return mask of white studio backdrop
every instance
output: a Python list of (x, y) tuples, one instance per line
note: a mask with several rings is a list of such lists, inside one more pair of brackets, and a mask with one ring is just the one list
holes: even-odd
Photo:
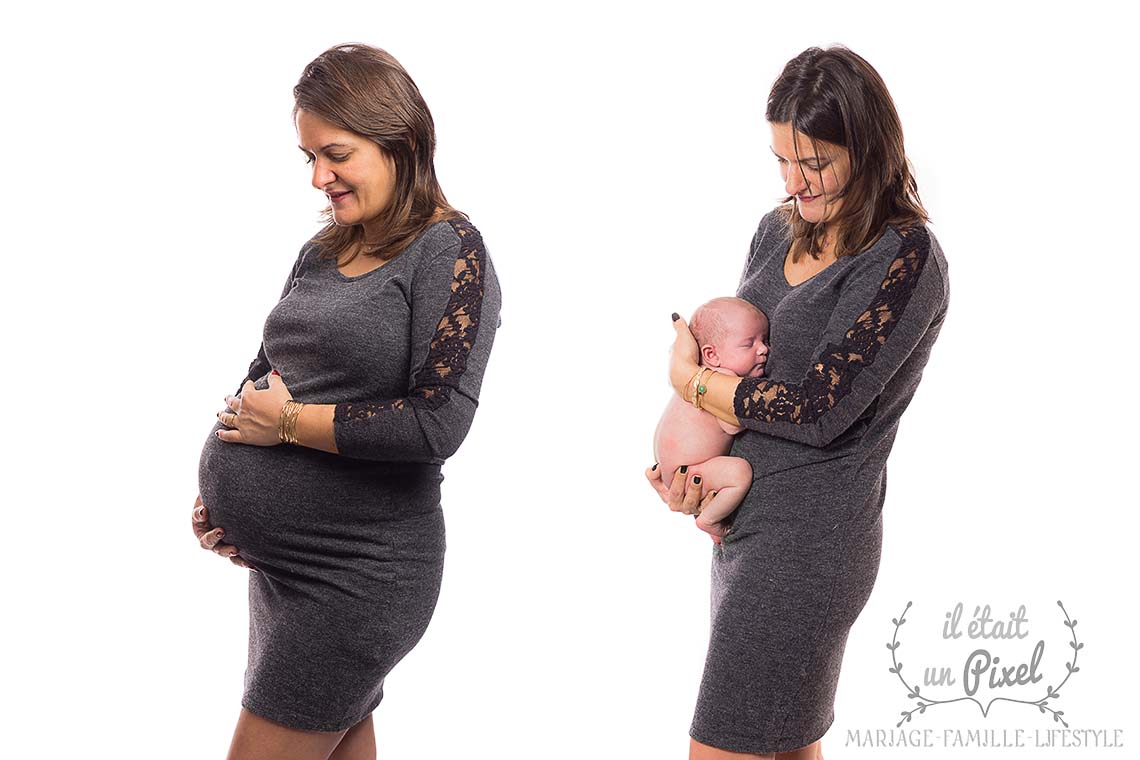
[[(990, 603), (997, 618), (1026, 604), (1033, 634), (1055, 626), (1058, 599), (1081, 624), (1083, 662), (1060, 703), (1073, 728), (1124, 728), (1136, 671), (1134, 431), (1136, 361), (1131, 345), (1137, 246), (1134, 232), (1133, 33), (1114, 3), (925, 6), (907, 3), (522, 4), (208, 3), (171, 10), (155, 5), (57, 3), (5, 11), (0, 50), (4, 82), (5, 363), (4, 598), (0, 757), (222, 758), (238, 713), (247, 643), (246, 571), (199, 549), (189, 527), (199, 451), (225, 395), (235, 390), (258, 347), (262, 324), (322, 206), (290, 123), (291, 89), (306, 62), (336, 43), (360, 41), (390, 50), (416, 79), (437, 121), (439, 172), (447, 197), (481, 229), (504, 288), (502, 320), (473, 431), (443, 472), (449, 551), (441, 599), (428, 634), (391, 675), (375, 717), (381, 758), (682, 758), (707, 644), (709, 540), (686, 519), (668, 512), (643, 481), (656, 419), (667, 399), (668, 314), (734, 291), (754, 227), (782, 194), (763, 113), (768, 90), (786, 61), (810, 45), (846, 44), (878, 68), (897, 102), (923, 198), (951, 268), (952, 310), (891, 456), (883, 558), (875, 591), (850, 636), (826, 757), (908, 757), (908, 750), (856, 748), (847, 732), (893, 728), (910, 701), (889, 672), (892, 620), (908, 602), (937, 629), (944, 610)], [(945, 707), (907, 725), (942, 729), (1055, 728), (1037, 709)], [(1122, 756), (1129, 750), (1068, 748), (1056, 757)], [(969, 749), (927, 748), (923, 757), (969, 757)], [(1032, 757), (1037, 749), (990, 749), (1000, 757)]]

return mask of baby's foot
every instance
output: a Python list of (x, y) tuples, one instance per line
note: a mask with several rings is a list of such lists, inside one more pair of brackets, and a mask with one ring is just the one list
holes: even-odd
[(715, 544), (719, 545), (722, 539), (728, 532), (728, 524), (724, 521), (706, 521), (703, 515), (697, 515), (695, 522), (696, 526), (703, 531), (709, 534)]

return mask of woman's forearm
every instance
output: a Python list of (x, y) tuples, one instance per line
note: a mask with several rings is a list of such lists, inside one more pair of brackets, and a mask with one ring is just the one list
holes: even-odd
[(334, 412), (336, 408), (334, 404), (305, 404), (300, 411), (296, 423), (296, 431), (297, 445), (308, 447), (335, 454), (339, 454), (334, 435)]
[[(717, 372), (712, 373), (706, 373), (705, 383), (706, 391), (701, 401), (701, 409), (732, 425), (740, 426), (740, 422), (734, 414), (734, 399), (736, 390), (741, 378)], [(690, 388), (689, 397), (691, 401), (692, 390)]]
[[(704, 372), (704, 383), (706, 390), (701, 401), (701, 409), (707, 411), (725, 422), (735, 426), (740, 426), (740, 422), (734, 414), (734, 396), (741, 378), (719, 372)], [(686, 403), (693, 403), (694, 389), (691, 380), (674, 387)], [(698, 370), (694, 365), (693, 374)]]

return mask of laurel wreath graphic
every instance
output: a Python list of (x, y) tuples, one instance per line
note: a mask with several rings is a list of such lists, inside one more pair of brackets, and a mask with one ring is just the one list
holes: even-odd
[(1042, 714), (1049, 713), (1066, 728), (1070, 726), (1062, 717), (1065, 712), (1049, 706), (1049, 701), (1058, 699), (1062, 688), (1074, 674), (1080, 670), (1076, 663), (1079, 652), (1085, 645), (1078, 641), (1075, 632), (1077, 620), (1070, 618), (1062, 602), (1058, 599), (1057, 604), (1061, 609), (1065, 617), (1064, 625), (1069, 628), (1072, 638), (1068, 645), (1073, 649), (1072, 661), (1066, 663), (1067, 675), (1056, 687), (1049, 685), (1044, 696), (1036, 700), (1024, 700), (1002, 697), (996, 697), (984, 706), (976, 699), (967, 696), (946, 700), (935, 699), (921, 694), (919, 685), (911, 686), (901, 674), (903, 663), (898, 660), (897, 651), (901, 644), (898, 638), (899, 629), (906, 622), (905, 615), (912, 605), (909, 600), (901, 616), (891, 619), (895, 626), (892, 640), (885, 645), (891, 652), (892, 666), (888, 671), (897, 676), (900, 682), (907, 690), (909, 699), (917, 700), (915, 708), (901, 712), (902, 719), (896, 724), (896, 728), (911, 720), (915, 713), (924, 714), (929, 707), (963, 701), (971, 701), (978, 705), (983, 717), (987, 717), (994, 702), (1003, 701), (1036, 706)]

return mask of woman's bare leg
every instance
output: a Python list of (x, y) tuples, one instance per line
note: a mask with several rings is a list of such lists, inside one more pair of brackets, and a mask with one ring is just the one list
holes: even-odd
[(689, 760), (774, 760), (775, 754), (765, 754), (739, 753), (720, 749), (699, 742), (691, 737)]
[(775, 753), (776, 760), (818, 760), (822, 757), (821, 750), (821, 739), (805, 747), (789, 752)]
[(706, 745), (691, 738), (689, 760), (822, 760), (821, 747), (821, 742), (817, 741), (803, 748), (788, 752), (761, 754), (731, 752)]
[(372, 716), (370, 715), (349, 729), (327, 760), (375, 760), (377, 751)]
[(321, 732), (293, 729), (271, 721), (242, 708), (226, 760), (327, 760), (332, 752), (346, 732)]

